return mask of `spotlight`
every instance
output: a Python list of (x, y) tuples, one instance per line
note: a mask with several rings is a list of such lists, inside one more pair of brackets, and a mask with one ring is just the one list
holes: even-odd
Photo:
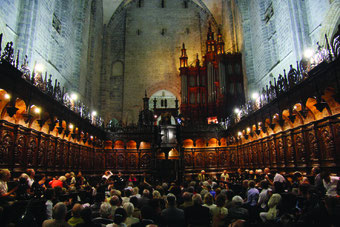
[(36, 72), (41, 73), (43, 72), (45, 67), (43, 67), (45, 66), (39, 63), (37, 64), (36, 64), (35, 68), (34, 68)]
[(78, 99), (78, 95), (76, 93), (72, 93), (71, 95), (71, 99), (74, 101), (76, 101)]
[(242, 132), (239, 131), (238, 134), (239, 138), (240, 137), (242, 136)]
[(154, 115), (155, 120), (158, 116), (156, 115)]
[(97, 112), (96, 111), (92, 111), (92, 114), (90, 115), (95, 116), (97, 115)]
[(36, 114), (40, 114), (41, 113), (41, 109), (38, 107), (37, 106), (34, 110), (34, 111)]
[(73, 124), (69, 124), (69, 129), (73, 129), (74, 128)]
[(240, 111), (240, 109), (239, 108), (235, 108), (234, 111), (237, 115)]
[(310, 59), (314, 54), (314, 53), (313, 49), (309, 48), (307, 48), (304, 52), (303, 54), (306, 59)]
[(257, 100), (259, 98), (259, 94), (256, 92), (252, 94), (252, 98), (253, 100)]
[(5, 99), (8, 100), (12, 97), (10, 95), (6, 93), (4, 96)]

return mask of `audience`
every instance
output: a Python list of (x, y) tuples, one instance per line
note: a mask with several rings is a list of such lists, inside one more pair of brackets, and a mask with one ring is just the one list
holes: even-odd
[[(72, 172), (57, 176), (50, 176), (39, 173), (35, 174), (35, 169), (28, 169), (26, 174), (15, 173), (19, 178), (11, 178), (11, 172), (7, 169), (0, 169), (0, 222), (4, 226), (76, 226), (80, 227), (95, 226), (123, 227), (128, 226), (136, 227), (143, 226), (178, 227), (193, 226), (211, 227), (228, 226), (338, 226), (338, 216), (340, 212), (339, 193), (339, 177), (333, 175), (326, 171), (322, 171), (319, 167), (313, 167), (310, 177), (301, 171), (291, 174), (272, 172), (267, 168), (263, 171), (259, 169), (255, 170), (239, 170), (235, 173), (229, 172), (228, 176), (209, 178), (208, 174), (204, 173), (204, 180), (198, 181), (185, 181), (180, 184), (173, 182), (154, 182), (150, 178), (147, 184), (142, 180), (125, 180), (124, 176), (119, 176), (126, 185), (120, 185), (120, 191), (114, 184), (115, 175), (107, 170), (103, 177), (89, 176), (84, 177), (80, 172), (77, 176)], [(140, 196), (139, 191), (144, 192)]]

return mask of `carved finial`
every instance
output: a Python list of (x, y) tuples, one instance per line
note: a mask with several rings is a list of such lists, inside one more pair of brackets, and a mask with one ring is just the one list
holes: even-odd
[(145, 89), (145, 98), (147, 98), (147, 91)]

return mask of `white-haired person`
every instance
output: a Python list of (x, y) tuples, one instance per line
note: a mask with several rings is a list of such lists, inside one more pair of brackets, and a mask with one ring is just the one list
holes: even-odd
[(125, 223), (128, 227), (131, 226), (131, 225), (139, 222), (139, 219), (135, 217), (133, 217), (134, 207), (134, 206), (131, 202), (128, 202), (124, 203), (123, 207), (125, 210), (127, 214), (127, 219), (126, 217)]
[(244, 220), (248, 220), (249, 218), (249, 214), (248, 210), (242, 207), (243, 205), (243, 201), (242, 197), (237, 195), (232, 198), (232, 206), (229, 210), (228, 208), (228, 217), (231, 221), (240, 219)]
[(53, 208), (53, 219), (49, 219), (44, 221), (42, 225), (44, 227), (54, 227), (58, 226), (69, 227), (71, 226), (65, 220), (67, 212), (67, 208), (65, 204), (61, 202), (58, 202)]
[(1, 169), (0, 172), (0, 198), (5, 198), (14, 197), (14, 194), (12, 194), (16, 191), (18, 187), (13, 188), (12, 190), (8, 191), (8, 187), (7, 183), (10, 179), (11, 178), (11, 174), (9, 170), (7, 169)]

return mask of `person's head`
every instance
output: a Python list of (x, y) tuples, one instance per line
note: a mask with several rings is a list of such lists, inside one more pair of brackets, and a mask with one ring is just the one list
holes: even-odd
[(80, 214), (83, 208), (81, 204), (77, 203), (75, 204), (74, 205), (72, 209), (72, 216), (76, 217), (80, 217)]
[(268, 189), (269, 185), (268, 181), (264, 180), (262, 180), (260, 184), (261, 184), (261, 188), (264, 189)]
[(118, 176), (121, 177), (122, 175), (122, 173), (120, 172), (118, 172)]
[(226, 174), (227, 172), (227, 170), (224, 170), (223, 173)]
[(130, 201), (134, 206), (135, 207), (139, 206), (138, 205), (138, 198), (136, 196), (132, 196), (131, 198), (130, 196)]
[(32, 177), (31, 178), (35, 176), (35, 172), (34, 169), (27, 169), (27, 174), (30, 176), (28, 177)]
[(242, 170), (240, 168), (236, 171), (240, 174), (242, 174)]
[(192, 198), (192, 194), (189, 192), (184, 192), (182, 196), (182, 197), (185, 203), (186, 202), (190, 202)]
[(134, 187), (132, 191), (132, 194), (135, 195), (139, 194), (139, 188), (138, 187)]
[(52, 200), (55, 196), (55, 190), (52, 188), (48, 188), (47, 190), (46, 188), (45, 195), (46, 200)]
[(110, 199), (110, 202), (111, 206), (119, 206), (120, 204), (120, 200), (118, 196), (115, 195), (111, 197), (113, 198)]
[(204, 175), (205, 174), (205, 170), (201, 170), (201, 174)]
[(269, 174), (270, 173), (270, 169), (269, 168), (265, 168), (264, 171), (265, 174)]
[(82, 209), (80, 213), (81, 218), (83, 219), (85, 223), (91, 222), (92, 218), (92, 211), (90, 207), (86, 207)]
[(65, 176), (67, 179), (71, 178), (71, 174), (70, 173), (66, 173)]
[(58, 180), (62, 181), (63, 182), (67, 181), (66, 180), (66, 177), (65, 176), (61, 176), (61, 178), (60, 176)]
[(7, 169), (1, 169), (0, 172), (0, 180), (5, 181), (6, 181), (6, 182), (10, 180), (11, 174), (9, 170)]
[(311, 175), (316, 175), (320, 173), (321, 171), (319, 167), (318, 166), (314, 166), (316, 167), (313, 167), (311, 173), (313, 174)]
[(52, 213), (54, 219), (57, 220), (64, 220), (66, 216), (67, 210), (67, 209), (66, 205), (62, 202), (58, 202), (53, 208)]
[(174, 194), (170, 193), (167, 195), (167, 202), (169, 207), (175, 207), (176, 205), (176, 196)]
[(224, 207), (226, 199), (226, 197), (224, 195), (220, 194), (218, 196), (217, 194), (216, 201), (216, 205), (219, 207)]
[(233, 195), (234, 197), (234, 192), (231, 190), (227, 190), (226, 193), (226, 197), (228, 201), (232, 201)]
[(194, 205), (201, 205), (202, 203), (202, 198), (200, 194), (196, 194), (192, 196), (192, 200)]
[(131, 217), (134, 211), (134, 206), (131, 202), (128, 202), (124, 203), (123, 207), (125, 210), (127, 214), (127, 217)]
[(150, 191), (148, 189), (144, 189), (143, 192), (143, 197), (150, 197)]
[(110, 203), (104, 202), (103, 202), (100, 207), (100, 216), (103, 218), (110, 218), (111, 214), (111, 207)]
[(161, 195), (159, 191), (158, 190), (154, 190), (152, 194), (154, 199), (156, 199), (157, 197), (157, 199), (161, 198)]
[(243, 201), (242, 197), (237, 195), (238, 196), (234, 196), (232, 200), (232, 203), (236, 206), (242, 206), (243, 205)]
[(204, 196), (204, 203), (208, 205), (212, 205), (213, 203), (213, 197), (210, 193), (206, 193)]
[(255, 181), (251, 180), (250, 180), (248, 184), (250, 188), (254, 188), (255, 186)]
[(244, 188), (248, 188), (248, 185), (249, 181), (247, 180), (243, 180), (242, 185)]
[(115, 224), (119, 225), (125, 221), (127, 217), (127, 211), (126, 213), (125, 209), (119, 207), (119, 208), (116, 209), (113, 219)]

